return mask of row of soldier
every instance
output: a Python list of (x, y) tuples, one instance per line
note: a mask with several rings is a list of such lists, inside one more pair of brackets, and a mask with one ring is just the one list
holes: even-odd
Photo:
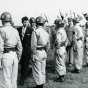
[[(88, 36), (88, 31), (86, 31), (86, 35), (84, 32), (84, 29), (87, 29), (88, 25), (87, 22), (83, 25), (81, 24), (81, 20), (77, 17), (71, 18), (67, 18), (67, 23), (64, 17), (62, 16), (55, 20), (54, 24), (55, 24), (52, 30), (48, 27), (46, 25), (47, 21), (42, 17), (40, 16), (35, 19), (33, 17), (29, 19), (26, 16), (22, 18), (22, 22), (23, 26), (22, 27), (18, 27), (17, 30), (12, 25), (12, 18), (10, 13), (6, 12), (5, 12), (1, 14), (1, 18), (2, 24), (3, 25), (0, 30), (0, 58), (2, 62), (3, 74), (4, 80), (7, 88), (17, 88), (17, 83), (18, 67), (18, 63), (20, 63), (21, 67), (21, 71), (20, 82), (19, 82), (22, 86), (24, 83), (24, 81), (26, 77), (29, 63), (29, 60), (31, 60), (32, 66), (32, 70), (34, 81), (35, 79), (36, 87), (34, 88), (42, 88), (46, 81), (46, 70), (45, 72), (46, 66), (46, 62), (47, 56), (50, 46), (51, 42), (55, 49), (55, 57), (54, 59), (56, 63), (55, 64), (55, 68), (58, 74), (58, 78), (55, 81), (63, 82), (65, 80), (66, 72), (66, 61), (68, 58), (69, 65), (70, 67), (74, 66), (74, 69), (72, 69), (72, 72), (76, 72), (79, 73), (82, 69), (83, 61), (84, 43), (85, 41), (86, 57), (88, 60), (88, 44), (87, 46), (88, 41), (87, 34)], [(83, 15), (85, 16), (87, 20), (87, 18), (86, 14)], [(84, 33), (86, 36), (84, 38)], [(87, 63), (88, 65), (88, 61), (87, 59)], [(46, 31), (47, 29), (48, 31), (48, 32)], [(74, 64), (73, 62), (74, 60)]]

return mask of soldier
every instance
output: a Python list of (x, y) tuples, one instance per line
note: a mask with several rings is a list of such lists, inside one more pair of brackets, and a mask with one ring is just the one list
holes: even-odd
[(66, 60), (66, 48), (68, 41), (65, 29), (64, 28), (64, 24), (62, 20), (63, 19), (56, 19), (55, 21), (56, 29), (55, 27), (56, 31), (56, 35), (55, 42), (55, 46), (56, 52), (55, 50), (56, 54), (56, 70), (59, 76), (55, 81), (58, 82), (63, 82), (65, 80), (66, 70), (65, 62)]
[[(2, 55), (2, 63), (3, 71), (4, 81), (6, 85), (6, 87), (4, 88), (17, 88), (17, 82), (18, 68), (18, 63), (20, 59), (22, 51), (22, 47), (18, 31), (14, 28), (11, 26), (12, 18), (10, 13), (9, 12), (5, 12), (1, 14), (1, 18), (2, 24), (3, 25), (1, 29), (0, 28), (0, 33), (2, 40), (0, 38), (0, 54)], [(1, 41), (3, 42), (2, 44)]]
[(66, 49), (67, 49), (68, 58), (68, 62), (66, 63), (68, 63), (71, 68), (73, 64), (73, 43), (72, 45), (73, 41), (72, 42), (73, 38), (72, 40), (73, 36), (73, 32), (72, 28), (73, 30), (73, 25), (72, 18), (68, 18), (68, 26), (67, 24), (65, 28), (66, 30), (67, 36), (69, 41), (68, 45)]
[(86, 64), (88, 67), (88, 22), (86, 22), (86, 26), (85, 35), (85, 43), (84, 41), (85, 45), (85, 49), (86, 59)]
[(21, 68), (21, 75), (19, 83), (21, 85), (25, 84), (24, 83), (25, 78), (26, 79), (29, 65), (29, 61), (31, 60), (31, 38), (32, 30), (30, 26), (29, 25), (29, 21), (28, 16), (27, 18), (26, 16), (22, 18), (22, 24), (24, 25), (19, 28), (18, 29), (21, 40), (23, 48), (22, 54), (20, 62)]
[(73, 46), (75, 57), (74, 61), (75, 59), (75, 67), (74, 72), (80, 73), (79, 72), (81, 71), (83, 62), (83, 46), (84, 38), (83, 31), (82, 27), (79, 26), (79, 22), (78, 18), (74, 18), (73, 21), (73, 26), (74, 24), (73, 31), (74, 29), (73, 34), (74, 32), (73, 37), (74, 45)]
[(46, 74), (45, 70), (46, 66), (46, 62), (47, 54), (49, 46), (49, 35), (44, 28), (44, 23), (45, 23), (44, 19), (40, 16), (36, 18), (36, 22), (37, 28), (34, 32), (33, 30), (31, 42), (32, 52), (33, 57), (32, 60), (32, 64), (33, 76), (37, 86), (35, 87), (38, 88), (43, 88), (43, 86), (45, 83)]

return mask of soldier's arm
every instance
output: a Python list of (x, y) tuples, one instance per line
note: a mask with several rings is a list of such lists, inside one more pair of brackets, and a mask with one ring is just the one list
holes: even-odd
[(50, 48), (50, 38), (49, 36), (48, 41), (46, 47), (46, 52), (48, 52)]
[(4, 49), (4, 42), (2, 38), (1, 37), (0, 35), (0, 57), (1, 59)]
[(4, 42), (1, 32), (0, 33), (0, 58), (1, 60), (3, 56), (4, 46)]
[(59, 31), (57, 35), (56, 33), (57, 38), (56, 36), (55, 42), (55, 46), (59, 48), (62, 42), (62, 35)]
[(22, 53), (22, 48), (23, 50), (22, 45), (19, 35), (18, 31), (17, 33), (17, 41), (18, 39), (17, 46), (17, 55), (19, 60), (20, 60)]
[(69, 43), (68, 37), (67, 39), (66, 37), (65, 46), (67, 47)]

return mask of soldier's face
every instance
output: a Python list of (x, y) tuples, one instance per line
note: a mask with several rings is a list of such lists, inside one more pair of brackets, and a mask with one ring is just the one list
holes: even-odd
[(29, 25), (29, 21), (27, 20), (26, 19), (23, 23), (24, 28), (25, 27)]

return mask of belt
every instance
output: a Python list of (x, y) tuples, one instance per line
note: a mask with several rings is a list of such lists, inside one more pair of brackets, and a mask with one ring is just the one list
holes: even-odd
[(57, 44), (56, 48), (59, 48), (65, 46), (65, 42), (62, 43), (58, 46)]
[(65, 46), (65, 42), (64, 42), (60, 44), (60, 48), (61, 47)]
[(43, 47), (38, 47), (35, 49), (40, 50), (45, 50), (47, 48)]
[(82, 37), (81, 37), (77, 39), (77, 41), (82, 40)]
[(4, 53), (7, 53), (11, 51), (16, 51), (16, 47), (12, 47), (10, 48), (4, 48)]

